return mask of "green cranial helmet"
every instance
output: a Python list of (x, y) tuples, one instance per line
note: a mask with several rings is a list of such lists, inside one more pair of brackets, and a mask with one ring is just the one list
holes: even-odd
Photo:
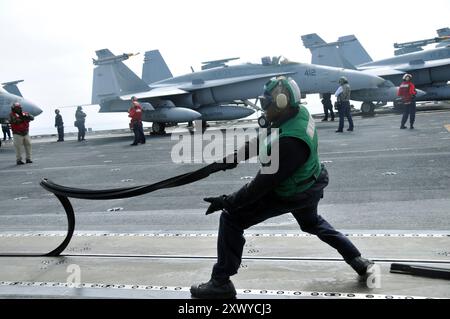
[(348, 83), (348, 79), (344, 76), (341, 76), (339, 79), (339, 84), (343, 84)]
[(279, 109), (283, 109), (289, 106), (293, 107), (297, 107), (300, 105), (301, 97), (301, 93), (300, 89), (297, 84), (292, 78), (288, 77), (280, 76), (281, 77), (274, 78), (265, 84), (264, 89), (264, 95), (260, 97), (262, 109), (266, 110), (272, 104)]

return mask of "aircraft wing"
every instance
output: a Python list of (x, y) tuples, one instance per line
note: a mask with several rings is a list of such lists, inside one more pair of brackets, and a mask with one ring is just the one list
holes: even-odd
[(406, 63), (398, 66), (395, 66), (395, 69), (404, 71), (408, 71), (420, 69), (432, 68), (441, 66), (450, 65), (450, 58), (446, 58), (448, 59), (444, 59), (425, 61), (421, 60), (417, 61), (411, 61), (410, 63)]
[(400, 75), (405, 73), (404, 71), (400, 71), (395, 69), (395, 68), (385, 66), (381, 67), (374, 67), (361, 69), (365, 72), (364, 73), (381, 77), (385, 76), (394, 75)]
[(446, 58), (448, 59), (443, 59), (427, 61), (419, 60), (415, 61), (411, 61), (408, 63), (393, 65), (389, 66), (371, 67), (363, 69), (365, 73), (368, 73), (374, 75), (381, 76), (385, 76), (403, 74), (407, 72), (416, 70), (432, 68), (443, 66), (450, 65), (450, 58)]
[(181, 83), (175, 86), (180, 90), (191, 91), (195, 90), (208, 88), (221, 86), (233, 84), (257, 79), (266, 78), (270, 78), (276, 76), (292, 74), (296, 72), (283, 72), (279, 73), (268, 73), (253, 75), (242, 76), (226, 78), (225, 79), (209, 80), (204, 81), (200, 78), (191, 82)]
[(158, 86), (153, 86), (150, 91), (142, 92), (133, 94), (123, 95), (120, 96), (120, 99), (125, 100), (129, 100), (133, 96), (139, 99), (152, 98), (177, 95), (187, 94), (191, 91), (208, 88), (238, 83), (262, 78), (270, 78), (276, 76), (292, 74), (296, 72), (283, 72), (279, 73), (269, 73), (254, 75), (241, 76), (228, 78), (224, 79), (212, 80), (203, 81), (202, 79), (195, 79), (190, 82), (179, 83), (171, 85), (166, 84), (162, 84)]

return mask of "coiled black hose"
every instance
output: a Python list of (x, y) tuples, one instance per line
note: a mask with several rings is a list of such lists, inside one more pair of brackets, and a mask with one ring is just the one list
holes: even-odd
[(0, 257), (20, 257), (59, 256), (69, 244), (73, 235), (75, 227), (75, 214), (71, 203), (68, 198), (73, 198), (93, 200), (105, 200), (126, 198), (138, 196), (153, 192), (160, 189), (171, 188), (189, 184), (207, 177), (211, 174), (215, 173), (219, 171), (233, 168), (238, 164), (232, 163), (216, 163), (216, 162), (195, 171), (176, 176), (153, 184), (132, 187), (101, 190), (94, 190), (75, 188), (59, 185), (45, 178), (41, 180), (40, 184), (43, 188), (52, 193), (56, 196), (63, 206), (68, 220), (68, 229), (66, 237), (58, 247), (48, 253), (42, 254), (0, 254)]

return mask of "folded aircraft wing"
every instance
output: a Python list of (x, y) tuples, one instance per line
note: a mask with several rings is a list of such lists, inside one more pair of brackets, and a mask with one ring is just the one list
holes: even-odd
[(401, 65), (395, 66), (395, 69), (405, 71), (415, 70), (420, 69), (424, 69), (438, 67), (448, 65), (450, 65), (450, 58), (446, 58), (448, 59), (442, 59), (426, 61), (421, 60), (413, 61)]
[(385, 76), (401, 74), (412, 71), (417, 70), (432, 68), (443, 66), (450, 65), (450, 58), (446, 58), (448, 59), (443, 59), (427, 61), (420, 60), (412, 61), (408, 63), (396, 64), (398, 65), (382, 66), (363, 68), (364, 72), (373, 75), (381, 76), (381, 77)]

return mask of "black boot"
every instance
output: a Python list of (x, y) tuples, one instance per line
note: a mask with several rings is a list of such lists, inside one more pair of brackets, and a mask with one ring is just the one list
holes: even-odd
[(191, 286), (190, 290), (192, 297), (206, 299), (230, 299), (235, 298), (236, 294), (235, 288), (231, 280), (226, 281), (225, 283), (221, 283), (214, 279), (210, 279), (208, 282), (199, 284), (200, 285), (195, 285)]
[(370, 268), (374, 265), (374, 262), (372, 261), (359, 256), (360, 257), (356, 257), (349, 261), (345, 261), (361, 276), (365, 276)]

